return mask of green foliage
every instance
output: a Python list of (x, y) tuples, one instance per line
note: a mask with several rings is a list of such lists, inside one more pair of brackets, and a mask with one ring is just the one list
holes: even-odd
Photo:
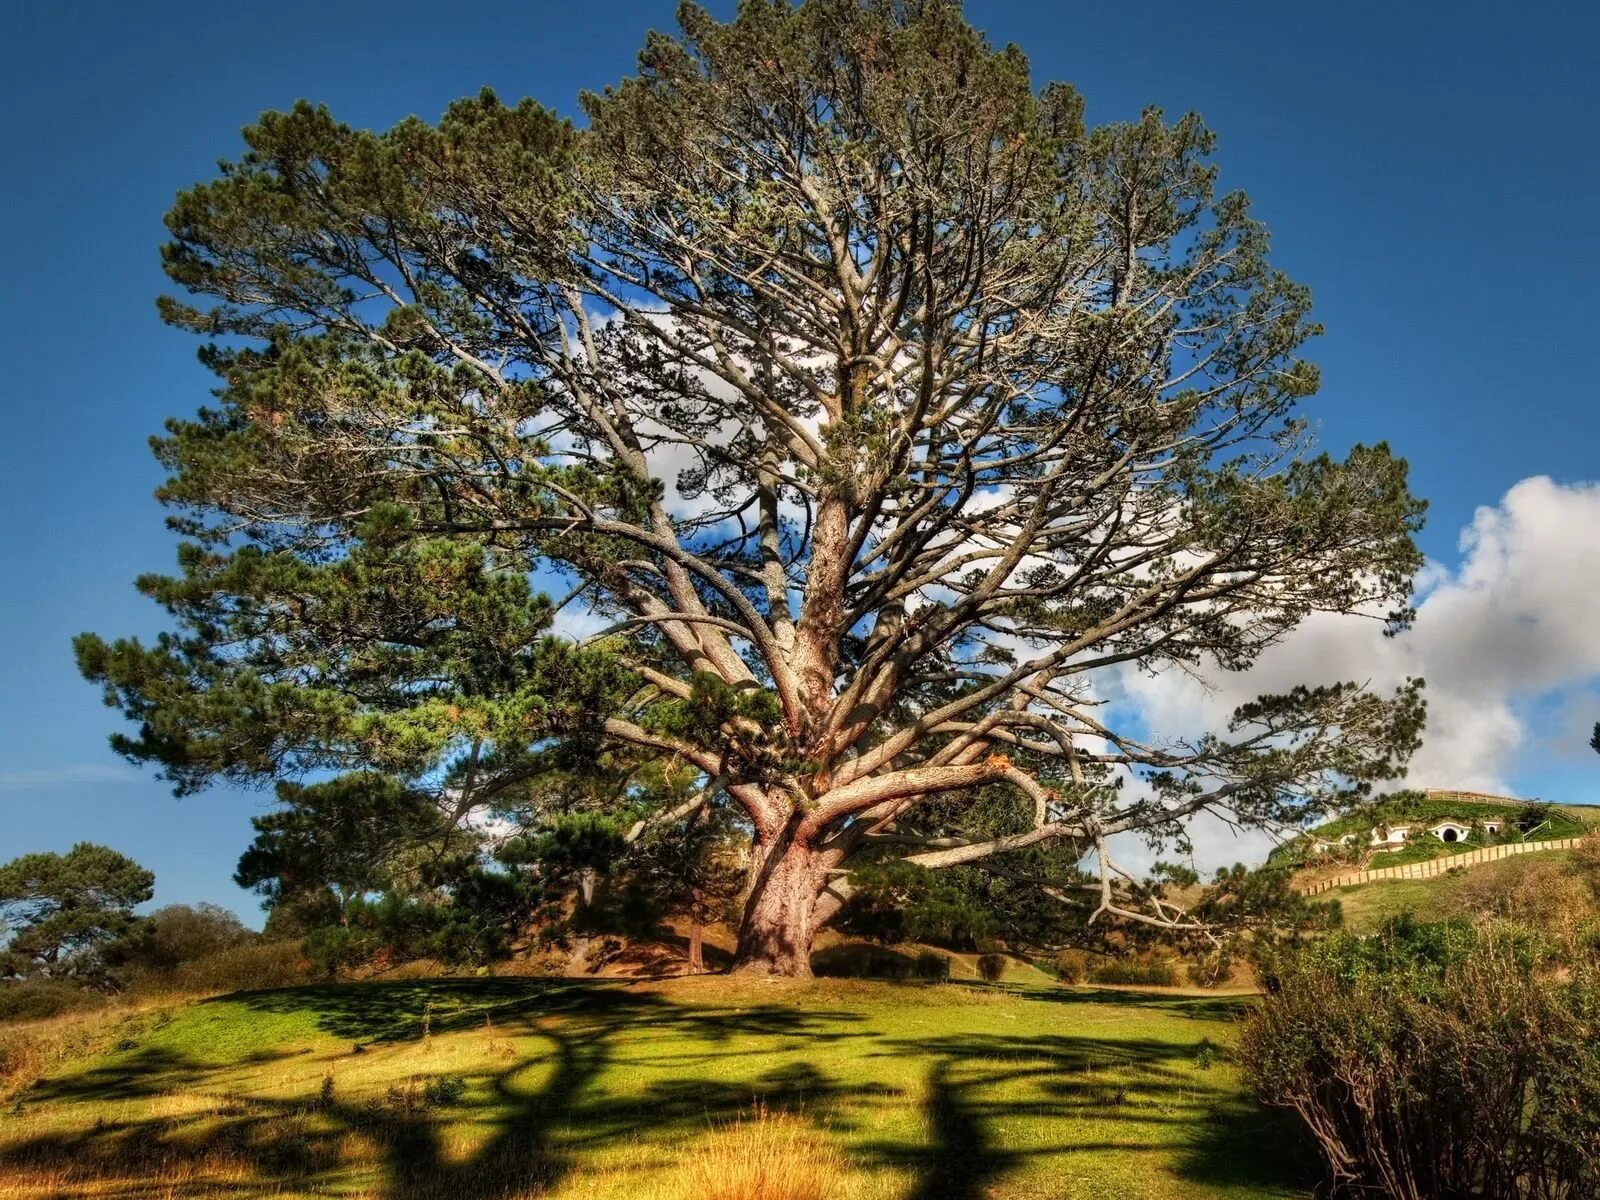
[(914, 960), (912, 970), (914, 975), (920, 979), (938, 982), (948, 981), (951, 974), (951, 960), (949, 956), (938, 952), (925, 950), (918, 953)]
[(1004, 977), (1009, 962), (1004, 954), (988, 953), (979, 956), (976, 961), (976, 968), (980, 977), (987, 982), (998, 982)]
[(820, 977), (897, 980), (911, 979), (916, 968), (916, 961), (906, 954), (884, 947), (846, 942), (815, 951), (811, 958), (811, 966), (814, 974)]
[(257, 835), (238, 863), (234, 882), (262, 893), (273, 904), (326, 893), (330, 887), (339, 901), (392, 887), (404, 855), (431, 842), (442, 853), (452, 832), (432, 796), (386, 775), (366, 771), (349, 773), (318, 784), (306, 785), (285, 781), (276, 786), (280, 809), (251, 819)]
[(551, 617), (548, 601), (531, 593), (524, 576), (494, 568), (483, 544), (418, 537), (405, 513), (382, 508), (349, 529), (342, 553), (329, 562), (325, 550), (300, 554), (250, 543), (231, 553), (188, 543), (180, 553), (181, 577), (146, 576), (138, 586), (167, 609), (182, 632), (162, 635), (152, 647), (131, 639), (108, 643), (87, 633), (74, 643), (80, 668), (141, 731), (113, 737), (113, 746), (132, 760), (158, 763), (182, 794), (218, 779), (249, 783), (306, 771), (363, 764), (370, 770), (414, 779), (456, 764), (464, 740), (515, 756), (545, 737), (566, 736), (592, 743), (604, 711), (629, 677), (602, 651), (582, 651), (543, 633)]
[(97, 951), (129, 933), (136, 925), (132, 909), (152, 896), (155, 876), (132, 860), (104, 846), (81, 841), (66, 853), (33, 853), (0, 865), (0, 930), (10, 934), (0, 955), (0, 974), (95, 975), (100, 969)]
[(339, 923), (313, 928), (303, 940), (304, 954), (314, 970), (329, 978), (347, 970), (371, 964), (387, 966), (418, 959), (430, 959), (447, 964), (481, 964), (505, 957), (511, 938), (527, 922), (538, 893), (527, 881), (506, 872), (473, 867), (458, 882), (453, 894), (444, 900), (389, 892), (375, 899), (355, 898), (341, 906)]
[(431, 1107), (441, 1107), (453, 1105), (459, 1102), (466, 1093), (467, 1089), (466, 1081), (462, 1077), (458, 1076), (440, 1076), (429, 1079), (423, 1087), (422, 1097), (425, 1104)]
[(1342, 920), (1338, 900), (1306, 898), (1294, 889), (1289, 869), (1270, 863), (1254, 870), (1241, 864), (1219, 869), (1191, 910), (1193, 918), (1224, 930), (1250, 930), (1260, 936), (1289, 937), (1337, 928)]
[(1399, 920), (1371, 940), (1340, 936), (1306, 946), (1280, 961), (1267, 1000), (1246, 1019), (1241, 1048), (1247, 1074), (1263, 1101), (1295, 1110), (1322, 1149), (1333, 1181), (1399, 1197), (1508, 1196), (1587, 1197), (1600, 1188), (1600, 974), (1587, 954), (1569, 962), (1569, 977), (1546, 973), (1549, 950), (1526, 929), (1508, 925), (1422, 924)]
[[(1182, 846), (1185, 815), (1221, 802), (1245, 824), (1290, 823), (1349, 804), (1405, 769), (1424, 721), (1420, 680), (1380, 697), (1351, 682), (1296, 686), (1252, 701), (1178, 754), (1107, 729), (1104, 754), (1071, 743), (1095, 719), (1093, 671), (1129, 663), (1241, 670), (1313, 612), (1386, 612), (1403, 627), (1423, 508), (1387, 445), (1356, 446), (1341, 460), (1311, 453), (1296, 405), (1316, 389), (1309, 292), (1269, 264), (1267, 230), (1240, 193), (1218, 193), (1213, 135), (1195, 114), (1086, 127), (1083, 100), (1066, 84), (1035, 85), (1017, 48), (992, 49), (953, 3), (743, 3), (725, 23), (686, 3), (677, 36), (651, 35), (632, 78), (582, 100), (582, 130), (531, 100), (508, 106), (488, 91), (380, 132), (353, 130), (311, 103), (259, 117), (237, 159), (179, 196), (167, 218), (165, 321), (204, 337), (216, 399), (154, 442), (180, 548), (178, 574), (139, 580), (173, 626), (152, 643), (79, 636), (78, 667), (133, 726), (112, 744), (190, 793), (217, 781), (292, 786), (240, 873), (312, 929), (349, 898), (379, 892), (418, 907), (450, 908), (468, 848), (440, 846), (473, 815), (516, 815), (518, 872), (578, 885), (592, 920), (594, 887), (704, 911), (721, 887), (729, 825), (693, 838), (626, 872), (617, 838), (674, 795), (639, 778), (649, 759), (719, 791), (741, 833), (810, 853), (825, 844), (861, 875), (853, 917), (877, 933), (977, 946), (997, 934), (1042, 946), (1083, 906), (1040, 901), (1039, 881), (1070, 888), (1093, 831), (1114, 827)], [(920, 844), (977, 846), (1041, 825), (1050, 835), (1007, 860), (1014, 878), (963, 873), (937, 885), (897, 870)], [(869, 785), (914, 764), (985, 761), (1009, 762), (994, 785), (924, 776), (893, 821), (901, 850), (865, 833)], [(553, 576), (607, 628), (578, 645), (548, 635), (554, 607), (528, 583)], [(679, 463), (683, 511), (654, 474), (668, 449)], [(1141, 775), (1140, 800), (1117, 794), (1114, 767)]]
[(259, 936), (245, 927), (236, 915), (218, 905), (202, 902), (199, 906), (167, 905), (142, 918), (130, 932), (106, 948), (102, 955), (106, 966), (122, 985), (136, 989), (161, 980), (171, 980), (182, 967), (255, 944)]
[(1087, 976), (1089, 982), (1101, 984), (1139, 986), (1174, 986), (1179, 982), (1176, 968), (1170, 963), (1156, 962), (1148, 963), (1124, 960), (1105, 960), (1091, 967)]

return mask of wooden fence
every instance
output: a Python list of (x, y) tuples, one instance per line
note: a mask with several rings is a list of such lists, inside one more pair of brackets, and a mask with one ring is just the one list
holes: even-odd
[(1510, 843), (1486, 847), (1415, 863), (1348, 873), (1295, 889), (1304, 895), (1314, 895), (1337, 888), (1386, 880), (1435, 878), (1457, 868), (1468, 868), (1509, 857), (1532, 852), (1571, 849), (1577, 847), (1584, 839), (1575, 837), (1531, 842)]

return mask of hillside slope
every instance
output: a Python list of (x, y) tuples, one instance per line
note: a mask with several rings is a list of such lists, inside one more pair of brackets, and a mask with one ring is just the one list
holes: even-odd
[(716, 1194), (711, 1184), (756, 1160), (788, 1184), (761, 1196), (892, 1200), (975, 1197), (1283, 1198), (1309, 1195), (1280, 1119), (1254, 1108), (1226, 1056), (1236, 1001), (1038, 988), (1025, 990), (829, 981), (758, 984), (707, 977), (654, 982), (496, 979), (354, 984), (241, 994), (128, 1019), (102, 1051), (56, 1071), (29, 1090), (0, 1128), (0, 1197), (255, 1198), (334, 1194), (369, 1200), (574, 1200), (578, 1197), (677, 1200)]

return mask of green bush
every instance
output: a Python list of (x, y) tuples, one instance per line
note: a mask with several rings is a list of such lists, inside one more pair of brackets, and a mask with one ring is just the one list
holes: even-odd
[(1060, 982), (1068, 984), (1080, 984), (1087, 978), (1089, 967), (1087, 953), (1080, 950), (1065, 950), (1058, 954), (1054, 962), (1055, 973)]
[(922, 951), (915, 958), (912, 969), (917, 978), (933, 981), (948, 981), (951, 973), (951, 958), (947, 955), (932, 951)]
[(1369, 940), (1339, 935), (1295, 952), (1272, 965), (1268, 997), (1245, 1019), (1239, 1051), (1247, 1076), (1262, 1101), (1295, 1111), (1320, 1146), (1335, 1187), (1415, 1200), (1452, 1196), (1582, 1198), (1600, 1195), (1600, 966), (1591, 957), (1571, 961), (1563, 978), (1540, 940), (1520, 925), (1453, 923), (1424, 925), (1400, 919)]
[(259, 936), (245, 927), (234, 913), (215, 904), (202, 903), (196, 906), (178, 904), (165, 906), (143, 918), (134, 932), (115, 948), (114, 965), (129, 973), (169, 973), (183, 965), (255, 942)]
[(1088, 974), (1089, 982), (1104, 984), (1155, 986), (1176, 986), (1178, 973), (1172, 965), (1164, 963), (1143, 963), (1132, 961), (1113, 960), (1095, 966)]
[(980, 955), (976, 962), (976, 968), (979, 975), (983, 980), (991, 983), (1000, 981), (1004, 976), (1008, 964), (1005, 955), (994, 953)]
[(441, 1107), (455, 1104), (466, 1094), (467, 1086), (462, 1076), (442, 1076), (429, 1080), (424, 1086), (422, 1094), (423, 1103), (431, 1107)]
[(811, 961), (813, 973), (821, 977), (866, 978), (901, 980), (911, 978), (915, 964), (909, 956), (891, 949), (865, 944), (841, 944), (814, 952)]

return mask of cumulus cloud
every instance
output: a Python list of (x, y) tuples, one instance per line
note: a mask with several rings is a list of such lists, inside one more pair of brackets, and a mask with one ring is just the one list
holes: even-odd
[[(1119, 679), (1120, 700), (1137, 708), (1155, 736), (1182, 736), (1218, 726), (1239, 703), (1296, 684), (1352, 679), (1388, 690), (1410, 675), (1426, 678), (1429, 718), (1423, 746), (1413, 760), (1408, 783), (1507, 792), (1539, 741), (1529, 719), (1534, 710), (1564, 727), (1582, 728), (1579, 702), (1600, 679), (1600, 626), (1595, 601), (1600, 594), (1600, 484), (1563, 485), (1541, 475), (1518, 482), (1496, 505), (1480, 507), (1460, 536), (1456, 566), (1431, 562), (1418, 579), (1417, 619), (1412, 629), (1396, 638), (1384, 639), (1376, 622), (1358, 617), (1315, 614), (1248, 672), (1201, 677), (1170, 670), (1154, 675), (1130, 669)], [(1264, 833), (1237, 837), (1219, 821), (1207, 820), (1193, 828), (1197, 861), (1207, 867), (1257, 854), (1270, 843)]]

